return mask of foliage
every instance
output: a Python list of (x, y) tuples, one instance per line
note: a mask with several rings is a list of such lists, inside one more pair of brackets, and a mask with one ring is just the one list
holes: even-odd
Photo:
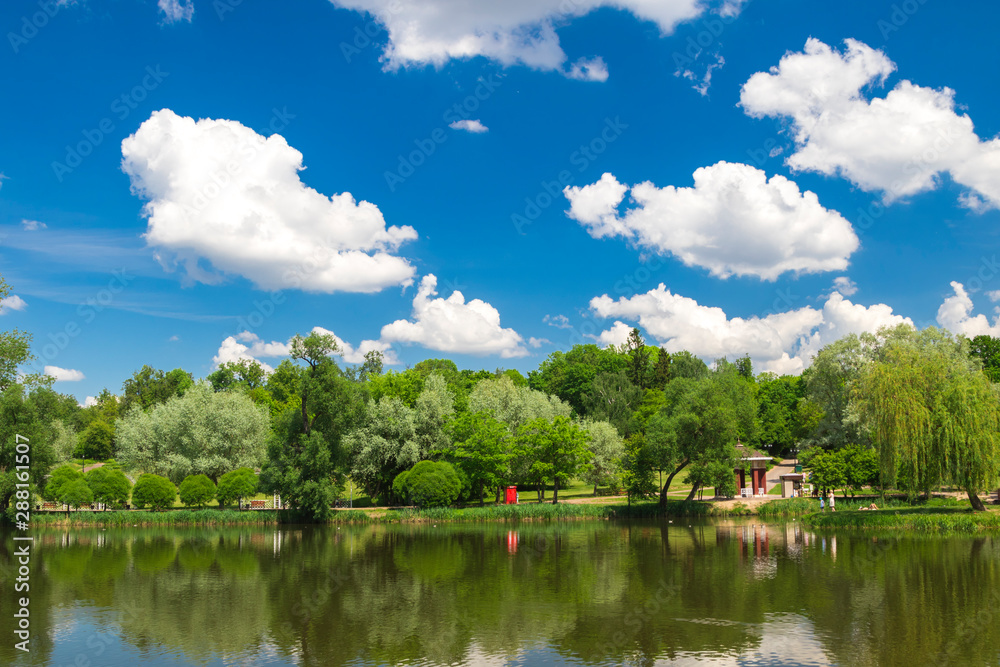
[(558, 503), (558, 490), (561, 483), (564, 487), (572, 477), (585, 472), (593, 455), (587, 448), (587, 436), (579, 426), (573, 423), (566, 416), (557, 416), (551, 421), (539, 417), (522, 425), (517, 434), (518, 446), (527, 452), (532, 461), (528, 472), (531, 480), (539, 484), (549, 480), (554, 482), (553, 503)]
[(513, 439), (507, 427), (486, 412), (470, 413), (466, 412), (458, 416), (450, 425), (454, 445), (444, 452), (463, 471), (469, 484), (482, 505), (486, 489), (499, 488), (507, 484), (515, 474), (511, 467), (517, 453), (510, 447)]
[(352, 462), (350, 473), (352, 478), (371, 498), (387, 504), (394, 479), (401, 472), (410, 468), (423, 458), (415, 436), (414, 411), (397, 398), (384, 397), (369, 407), (364, 425), (350, 432), (344, 439), (344, 448)]
[(87, 482), (81, 477), (63, 486), (58, 496), (58, 501), (72, 508), (79, 508), (91, 505), (94, 501), (94, 495)]
[(256, 495), (258, 486), (258, 478), (252, 469), (244, 467), (229, 472), (223, 475), (218, 482), (216, 497), (220, 507)]
[(235, 361), (229, 361), (221, 363), (216, 371), (205, 377), (215, 391), (221, 391), (239, 388), (251, 390), (263, 387), (265, 383), (267, 373), (257, 360), (242, 358)]
[(501, 376), (479, 382), (469, 395), (468, 408), (469, 412), (485, 412), (506, 425), (513, 434), (521, 425), (535, 419), (550, 420), (558, 416), (569, 417), (570, 407), (554, 396), (523, 386), (517, 386), (508, 375)]
[(337, 476), (328, 444), (321, 433), (314, 431), (287, 444), (275, 438), (268, 445), (268, 462), (261, 471), (260, 486), (265, 493), (277, 493), (281, 495), (283, 503), (290, 507), (296, 519), (321, 522), (329, 518), (331, 506), (337, 494), (336, 483)]
[(185, 506), (190, 507), (195, 505), (203, 507), (211, 500), (215, 497), (217, 490), (215, 483), (205, 475), (200, 474), (198, 475), (190, 475), (184, 479), (179, 488), (179, 496), (181, 501)]
[(582, 474), (582, 479), (596, 488), (600, 486), (619, 487), (621, 483), (621, 461), (625, 454), (625, 443), (616, 428), (606, 421), (583, 420), (582, 425), (588, 437), (588, 448), (592, 456), (589, 468)]
[(644, 398), (644, 391), (632, 382), (624, 370), (613, 373), (601, 373), (595, 376), (590, 388), (584, 396), (583, 401), (587, 416), (596, 421), (609, 422), (626, 438), (630, 433), (630, 419)]
[(671, 354), (671, 377), (676, 378), (699, 379), (709, 376), (709, 370), (706, 364), (702, 360), (685, 350)]
[[(42, 420), (34, 401), (25, 397), (25, 387), (17, 383), (6, 388), (0, 395), (0, 513), (5, 513), (13, 504), (13, 496), (18, 489), (17, 484), (30, 483), (30, 490), (37, 493), (45, 484), (45, 478), (56, 459), (52, 444), (52, 432)], [(27, 471), (17, 470), (17, 466), (30, 463)]]
[(411, 470), (400, 473), (394, 481), (393, 487), (396, 494), (403, 498), (407, 498), (415, 505), (422, 508), (447, 506), (453, 504), (462, 490), (462, 482), (458, 474), (449, 462), (420, 461)]
[(249, 397), (237, 392), (214, 392), (208, 384), (200, 382), (182, 396), (174, 397), (146, 412), (133, 407), (117, 424), (119, 459), (126, 468), (154, 473), (179, 481), (192, 474), (204, 474), (214, 479), (234, 468), (258, 466), (264, 458), (269, 419), (265, 408), (255, 405)]
[(177, 496), (177, 488), (169, 479), (155, 474), (148, 473), (140, 476), (132, 490), (132, 504), (139, 508), (148, 507), (155, 511), (160, 511), (167, 508), (172, 507)]
[(993, 337), (985, 334), (980, 334), (971, 339), (969, 346), (969, 351), (970, 355), (976, 358), (982, 363), (983, 371), (992, 383), (1000, 382), (1000, 338)]
[(66, 489), (77, 481), (83, 479), (83, 475), (73, 464), (67, 464), (59, 467), (52, 471), (44, 490), (43, 496), (46, 500), (53, 501), (57, 501)]
[[(25, 373), (21, 367), (36, 361), (36, 357), (30, 352), (31, 334), (14, 329), (9, 331), (0, 331), (0, 392), (5, 392), (12, 387), (19, 385), (30, 388), (50, 386), (54, 378), (43, 373)], [(0, 301), (10, 295), (10, 288), (0, 276)]]
[(645, 446), (645, 440), (643, 434), (636, 433), (624, 440), (623, 454), (621, 459), (622, 483), (626, 492), (628, 502), (630, 506), (634, 499), (645, 499), (658, 492), (658, 487), (653, 475), (655, 463), (652, 458), (652, 449)]
[(135, 406), (142, 410), (148, 410), (156, 405), (163, 404), (172, 398), (182, 396), (194, 383), (190, 374), (180, 368), (167, 372), (144, 365), (141, 369), (135, 372), (132, 377), (125, 381), (122, 387), (123, 393), (120, 403), (120, 411), (123, 415)]
[(583, 396), (590, 388), (594, 377), (599, 373), (625, 371), (628, 365), (628, 359), (613, 349), (604, 349), (592, 344), (575, 346), (568, 352), (552, 352), (536, 371), (528, 372), (529, 387), (556, 396), (567, 403), (577, 415), (586, 415), (586, 410), (583, 401)]
[(436, 372), (427, 377), (422, 391), (416, 402), (416, 408), (414, 418), (414, 438), (421, 458), (426, 458), (430, 452), (445, 449), (450, 443), (447, 427), (455, 412), (454, 406), (455, 394), (448, 387), (445, 379), (440, 373)]
[(974, 510), (986, 510), (977, 494), (979, 490), (995, 486), (1000, 475), (1000, 405), (996, 388), (981, 371), (977, 361), (969, 360), (968, 343), (965, 339), (955, 339), (945, 331), (929, 328), (922, 331), (880, 331), (880, 342), (875, 359), (861, 373), (854, 395), (860, 411), (879, 449), (882, 479), (887, 486), (898, 483), (909, 491), (927, 490), (944, 480), (965, 489)]
[(102, 461), (111, 458), (114, 454), (115, 431), (113, 426), (103, 420), (99, 419), (91, 422), (79, 435), (77, 448), (75, 452), (77, 457), (88, 458)]
[(798, 440), (802, 436), (798, 409), (800, 401), (804, 398), (805, 385), (801, 377), (787, 376), (778, 377), (771, 374), (762, 374), (757, 378), (759, 407), (760, 445), (773, 455), (788, 456)]
[(650, 363), (651, 353), (645, 344), (638, 328), (633, 328), (630, 332), (622, 351), (628, 358), (627, 376), (632, 385), (640, 389), (644, 389), (650, 387)]
[(131, 483), (121, 470), (110, 468), (106, 465), (91, 470), (84, 476), (92, 491), (96, 501), (112, 506), (123, 506), (128, 502), (132, 486)]

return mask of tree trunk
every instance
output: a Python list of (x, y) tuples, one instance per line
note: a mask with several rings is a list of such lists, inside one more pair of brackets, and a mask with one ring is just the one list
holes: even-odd
[(700, 483), (695, 483), (692, 488), (686, 500), (687, 501), (692, 501), (700, 488)]
[(973, 510), (979, 512), (985, 512), (986, 508), (983, 502), (979, 497), (977, 492), (970, 488), (965, 490), (967, 490), (967, 494), (971, 503)]
[(661, 509), (665, 508), (667, 501), (667, 493), (670, 485), (673, 479), (682, 469), (688, 465), (689, 460), (685, 459), (681, 464), (670, 473), (666, 482), (662, 488), (660, 493), (659, 504)]
[(558, 480), (556, 477), (554, 480), (554, 486), (553, 499), (552, 504), (556, 504), (558, 501)]
[(596, 498), (598, 490), (598, 486), (595, 482), (593, 494)]

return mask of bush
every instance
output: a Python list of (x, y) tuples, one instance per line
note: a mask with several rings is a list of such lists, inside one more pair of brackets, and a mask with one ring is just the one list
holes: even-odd
[(254, 496), (257, 492), (258, 484), (258, 478), (252, 469), (244, 467), (224, 474), (219, 481), (216, 495), (220, 508), (225, 505), (233, 503), (238, 500)]
[(128, 501), (132, 485), (126, 476), (120, 470), (111, 468), (106, 465), (99, 468), (95, 468), (86, 474), (85, 479), (92, 492), (95, 500), (113, 506), (124, 506)]
[(215, 497), (217, 490), (215, 483), (204, 474), (190, 475), (183, 480), (179, 488), (180, 501), (186, 506), (190, 507), (195, 505), (203, 507), (211, 500)]
[(438, 507), (452, 505), (462, 492), (462, 480), (451, 464), (443, 462), (420, 461), (409, 471), (399, 474), (393, 484), (393, 491), (402, 497), (408, 498), (411, 502), (419, 507)]
[(81, 476), (81, 477), (70, 483), (63, 486), (62, 491), (58, 499), (67, 506), (79, 508), (90, 505), (94, 500), (94, 495), (90, 488)]
[(71, 464), (67, 464), (55, 469), (50, 475), (44, 491), (43, 496), (46, 500), (53, 501), (59, 500), (65, 489), (77, 481), (83, 478), (83, 474)]
[(155, 511), (161, 510), (172, 506), (177, 495), (177, 489), (171, 481), (156, 474), (143, 474), (136, 483), (132, 492), (132, 500), (136, 507), (149, 507)]

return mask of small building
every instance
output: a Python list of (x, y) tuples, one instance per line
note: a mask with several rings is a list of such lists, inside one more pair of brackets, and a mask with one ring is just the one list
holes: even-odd
[(747, 447), (738, 441), (736, 448), (738, 453), (740, 464), (734, 471), (736, 479), (736, 492), (738, 496), (758, 496), (767, 494), (766, 474), (768, 465), (771, 460), (770, 456), (757, 450)]
[(782, 498), (799, 497), (803, 495), (805, 479), (805, 475), (800, 472), (798, 473), (789, 473), (780, 475), (782, 494)]

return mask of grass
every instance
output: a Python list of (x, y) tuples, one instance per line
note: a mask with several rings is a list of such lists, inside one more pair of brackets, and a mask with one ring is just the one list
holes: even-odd
[(973, 512), (968, 502), (955, 499), (933, 499), (912, 505), (901, 500), (880, 504), (878, 511), (860, 511), (854, 508), (845, 508), (834, 512), (812, 513), (803, 520), (809, 525), (818, 528), (832, 528), (871, 531), (909, 531), (923, 533), (975, 533), (1000, 531), (1000, 512), (991, 509), (986, 512)]

